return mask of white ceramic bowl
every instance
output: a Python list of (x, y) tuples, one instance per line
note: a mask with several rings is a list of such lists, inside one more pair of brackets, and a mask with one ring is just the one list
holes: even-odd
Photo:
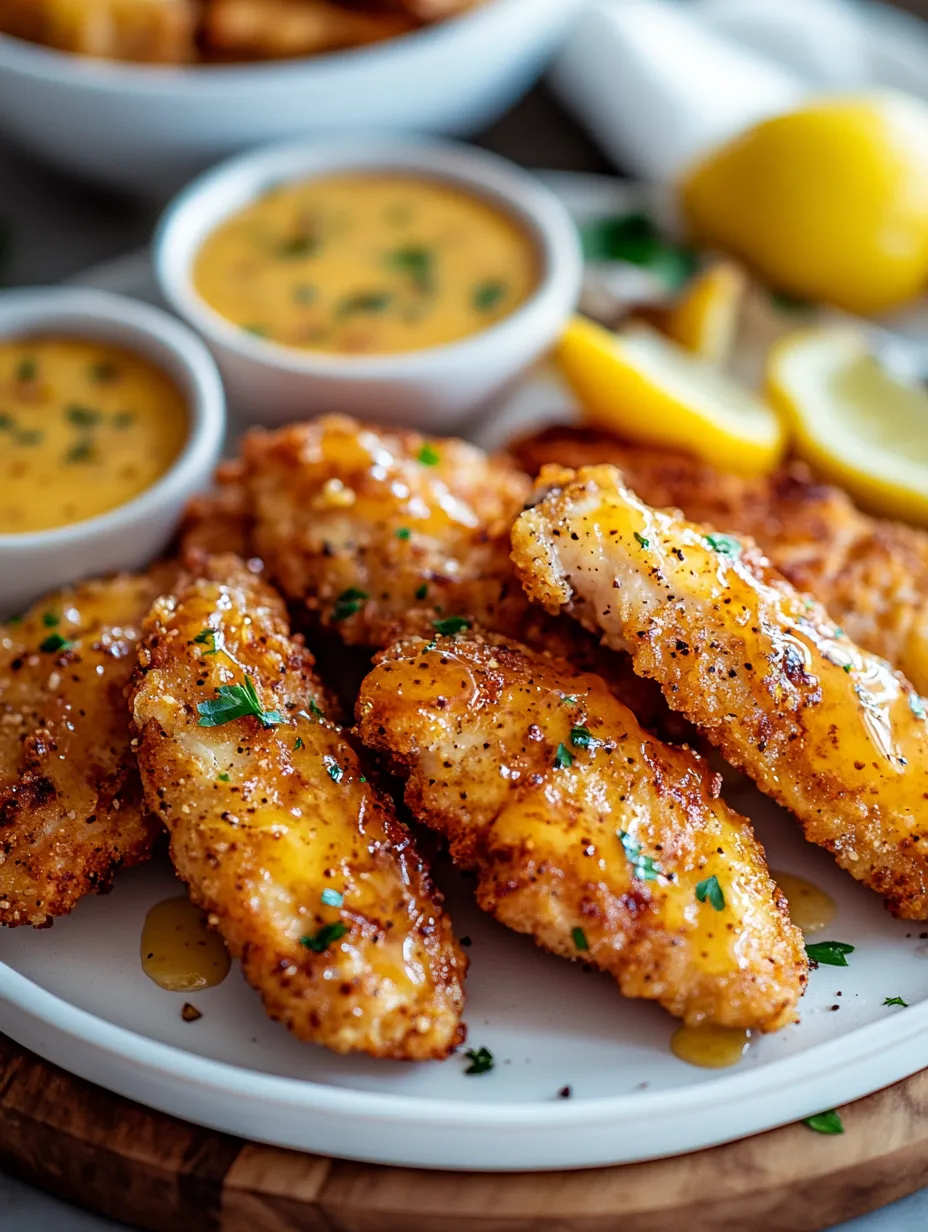
[(171, 376), (187, 399), (190, 424), (188, 443), (175, 463), (161, 479), (136, 498), (107, 513), (66, 527), (24, 534), (0, 534), (0, 617), (15, 615), (47, 591), (83, 577), (144, 566), (165, 547), (176, 528), (189, 496), (208, 486), (221, 451), (225, 428), (224, 394), (216, 366), (203, 344), (183, 325), (161, 311), (128, 299), (99, 291), (51, 288), (8, 292), (0, 295), (0, 338), (56, 335), (97, 339), (125, 347), (150, 359)]
[[(532, 175), (496, 156), (474, 148), (436, 140), (384, 135), (378, 137), (291, 143), (245, 154), (200, 177), (169, 206), (155, 234), (154, 259), (159, 286), (167, 302), (208, 340), (220, 364), (232, 406), (248, 422), (278, 424), (320, 412), (343, 411), (438, 432), (454, 430), (517, 380), (554, 343), (576, 303), (582, 279), (582, 257), (575, 227), (563, 204)], [(491, 327), (461, 341), (408, 353), (363, 356), (333, 355), (285, 347), (245, 333), (205, 303), (194, 288), (190, 269), (205, 238), (226, 218), (276, 184), (350, 170), (404, 172), (439, 179), (486, 198), (520, 222), (538, 245), (541, 273), (538, 289), (518, 310)]]
[(199, 170), (243, 148), (292, 136), (377, 127), (460, 134), (474, 132), (490, 123), (526, 90), (555, 52), (582, 0), (490, 0), (472, 13), (378, 45), (308, 59), (242, 65), (171, 68), (92, 61), (0, 36), (0, 128), (31, 152), (88, 177), (166, 197)]

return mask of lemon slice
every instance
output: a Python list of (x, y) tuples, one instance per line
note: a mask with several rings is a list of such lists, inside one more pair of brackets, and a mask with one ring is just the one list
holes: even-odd
[(767, 360), (767, 388), (771, 399), (788, 419), (794, 433), (796, 449), (821, 474), (842, 486), (863, 506), (878, 513), (928, 526), (928, 395), (922, 389), (898, 381), (882, 368), (870, 352), (865, 336), (851, 327), (824, 327), (790, 333), (773, 347)]
[(774, 469), (783, 454), (786, 436), (776, 415), (765, 403), (707, 362), (691, 354), (647, 325), (633, 325), (617, 335), (582, 317), (575, 317), (569, 324), (554, 354), (560, 368), (581, 404), (587, 421), (631, 440), (683, 450), (704, 458), (720, 468), (747, 474), (763, 473)]
[(725, 365), (732, 351), (742, 304), (748, 281), (742, 269), (732, 262), (717, 262), (695, 277), (668, 313), (665, 330), (669, 337), (687, 350), (714, 364)]

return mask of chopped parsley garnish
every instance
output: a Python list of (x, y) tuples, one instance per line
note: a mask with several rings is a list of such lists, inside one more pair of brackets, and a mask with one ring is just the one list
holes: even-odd
[(369, 781), (365, 775), (361, 775), (358, 781), (363, 784), (365, 784)]
[(845, 1132), (840, 1115), (834, 1110), (829, 1110), (804, 1119), (803, 1124), (818, 1133), (828, 1135), (839, 1135)]
[(314, 699), (310, 699), (309, 706), (309, 710), (310, 714), (320, 719), (324, 719), (324, 713)]
[(507, 293), (506, 284), (499, 280), (486, 280), (476, 286), (473, 292), (473, 305), (478, 312), (489, 312), (496, 308), (505, 297)]
[(90, 438), (85, 437), (75, 443), (65, 456), (65, 463), (71, 463), (90, 461), (94, 455), (94, 445)]
[(423, 293), (430, 293), (434, 287), (434, 253), (429, 249), (420, 245), (408, 244), (387, 255), (386, 264), (391, 268), (407, 275), (417, 290)]
[(299, 234), (285, 240), (278, 244), (275, 250), (277, 256), (283, 259), (291, 259), (304, 257), (313, 254), (318, 248), (318, 242), (314, 237), (304, 234)]
[(117, 430), (121, 431), (131, 426), (135, 419), (134, 413), (130, 411), (119, 411), (113, 417), (113, 427)]
[(415, 598), (418, 600), (424, 600), (428, 594), (428, 588), (427, 584), (423, 583), (415, 590)]
[(37, 429), (20, 429), (15, 434), (15, 440), (17, 444), (28, 446), (36, 445), (43, 440), (43, 433)]
[(573, 756), (563, 743), (558, 744), (554, 760), (554, 767), (561, 769), (569, 768), (573, 762)]
[(203, 653), (207, 655), (216, 655), (223, 647), (223, 634), (221, 630), (213, 630), (205, 627), (194, 639), (194, 643), (210, 647)]
[(72, 404), (65, 409), (65, 418), (71, 423), (81, 427), (91, 427), (98, 423), (101, 417), (100, 412), (92, 408), (76, 404)]
[(572, 727), (570, 738), (573, 745), (583, 748), (589, 748), (594, 747), (599, 744), (598, 739), (592, 735), (588, 728), (581, 726)]
[(333, 759), (325, 758), (326, 770), (329, 776), (336, 784), (341, 782), (344, 775), (344, 769)]
[(471, 1063), (464, 1073), (468, 1075), (479, 1075), (491, 1071), (495, 1065), (495, 1060), (492, 1053), (484, 1047), (477, 1049), (470, 1049), (464, 1054)]
[(53, 612), (47, 611), (42, 614), (42, 622), (45, 627), (49, 628), (53, 628), (57, 626), (59, 622), (59, 617)]
[(385, 311), (389, 306), (393, 298), (388, 292), (371, 291), (369, 292), (360, 292), (347, 297), (340, 301), (335, 310), (336, 317), (342, 319), (359, 314), (373, 314)]
[(632, 874), (635, 879), (645, 881), (652, 881), (657, 879), (661, 871), (657, 862), (651, 857), (642, 853), (641, 845), (635, 842), (627, 832), (622, 829), (618, 834), (628, 860), (632, 867)]
[(806, 952), (809, 960), (819, 964), (838, 967), (848, 967), (846, 955), (854, 952), (855, 947), (849, 944), (835, 941), (825, 941), (806, 945)]
[(586, 225), (580, 233), (587, 261), (621, 261), (648, 269), (671, 289), (679, 289), (695, 272), (698, 264), (696, 255), (690, 249), (664, 239), (653, 221), (643, 213), (631, 213), (622, 216), (598, 219)]
[(218, 696), (198, 704), (197, 709), (200, 716), (198, 725), (204, 727), (217, 727), (244, 717), (251, 716), (256, 717), (264, 728), (268, 728), (286, 721), (278, 711), (265, 711), (262, 707), (255, 686), (250, 677), (246, 675), (242, 684), (222, 685), (218, 687)]
[(367, 593), (356, 588), (348, 588), (336, 599), (332, 613), (332, 621), (341, 622), (362, 610), (364, 603), (369, 597)]
[(845, 673), (850, 674), (852, 670), (852, 666), (849, 662), (842, 665)]
[(572, 929), (572, 937), (575, 947), (579, 951), (587, 951), (589, 947), (587, 939), (584, 930), (578, 926)]
[(417, 455), (417, 459), (422, 465), (433, 466), (437, 465), (440, 461), (440, 455), (436, 449), (428, 444), (424, 444)]
[(893, 997), (888, 997), (884, 999), (883, 1005), (887, 1007), (899, 1006), (898, 1007), (908, 1008), (908, 1003), (902, 998), (898, 996)]
[(924, 720), (928, 717), (928, 704), (919, 694), (911, 693), (909, 696), (909, 705), (911, 710), (915, 717)]
[(293, 290), (293, 296), (297, 303), (305, 304), (311, 304), (315, 302), (318, 297), (318, 292), (316, 287), (310, 284), (300, 283), (295, 286)]
[(435, 629), (440, 635), (447, 636), (452, 636), (471, 627), (471, 623), (469, 619), (461, 616), (452, 616), (445, 618), (436, 620), (432, 622)]
[(227, 783), (231, 781), (229, 773), (223, 772), (218, 774), (218, 780), (224, 783)]
[(437, 644), (434, 640), (427, 643), (424, 648), (424, 653), (437, 649)]
[(569, 705), (575, 705), (578, 701), (578, 697), (575, 695), (568, 695), (562, 694), (560, 695), (562, 703)]
[(723, 892), (716, 874), (698, 883), (695, 888), (697, 900), (702, 903), (708, 901), (716, 911), (724, 911), (725, 901)]
[(348, 932), (348, 928), (344, 923), (336, 922), (321, 926), (314, 935), (301, 938), (300, 944), (313, 952), (321, 953), (327, 950), (330, 944), (338, 940)]
[(299, 750), (304, 748), (304, 743), (301, 737), (298, 736), (296, 739), (293, 747), (294, 751)]
[(75, 644), (58, 633), (53, 633), (43, 640), (39, 648), (42, 653), (56, 653), (70, 648)]
[(635, 539), (643, 549), (648, 549), (650, 546), (650, 541), (639, 533), (638, 531), (633, 532)]
[(38, 373), (38, 366), (36, 360), (30, 357), (22, 359), (17, 367), (16, 374), (17, 381), (24, 382), (30, 382), (36, 380)]
[(322, 903), (328, 906), (339, 908), (344, 904), (344, 896), (336, 890), (329, 888), (325, 888), (321, 894), (321, 899)]
[(89, 373), (91, 381), (102, 384), (109, 383), (115, 380), (118, 375), (118, 368), (112, 361), (105, 360), (95, 362), (90, 366)]
[(395, 535), (399, 540), (408, 541), (411, 537), (411, 529), (404, 527), (396, 529)]
[(15, 427), (15, 419), (6, 412), (0, 412), (0, 430), (7, 431), (13, 431)]
[(720, 554), (735, 558), (741, 556), (742, 548), (740, 541), (732, 536), (720, 534), (707, 534), (704, 542), (711, 548)]

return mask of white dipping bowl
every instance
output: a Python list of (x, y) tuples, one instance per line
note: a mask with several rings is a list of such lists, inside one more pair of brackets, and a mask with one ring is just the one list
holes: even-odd
[(16, 615), (48, 591), (82, 578), (144, 567), (166, 546), (178, 525), (188, 498), (209, 485), (222, 448), (225, 430), (225, 402), (220, 376), (207, 349), (188, 329), (162, 311), (119, 296), (91, 290), (49, 288), (0, 293), (0, 340), (39, 336), (93, 339), (123, 347), (153, 361), (173, 380), (187, 400), (190, 433), (185, 447), (171, 468), (157, 482), (134, 499), (102, 515), (59, 528), (21, 534), (0, 534), (0, 618)]
[[(375, 137), (289, 143), (242, 155), (199, 178), (169, 206), (156, 231), (153, 260), (161, 292), (171, 307), (205, 337), (219, 361), (233, 409), (246, 423), (279, 424), (317, 413), (341, 411), (434, 432), (451, 431), (493, 401), (551, 347), (577, 303), (584, 265), (575, 226), (563, 204), (533, 176), (505, 160), (472, 147), (429, 139), (383, 135)], [(487, 201), (520, 224), (537, 245), (540, 273), (538, 287), (519, 308), (485, 330), (456, 342), (409, 352), (361, 356), (324, 353), (287, 347), (247, 334), (203, 301), (193, 284), (193, 263), (204, 241), (226, 219), (276, 185), (346, 172), (403, 173), (444, 182)]]
[(468, 135), (488, 125), (526, 91), (558, 48), (584, 0), (487, 0), (486, 4), (462, 16), (373, 46), (309, 58), (227, 66), (209, 65), (174, 68), (93, 60), (0, 36), (0, 129), (31, 153), (83, 176), (165, 197), (205, 167), (240, 150), (283, 138), (375, 127)]

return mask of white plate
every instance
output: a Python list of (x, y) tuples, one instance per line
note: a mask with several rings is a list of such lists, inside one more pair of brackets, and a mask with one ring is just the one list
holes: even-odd
[[(754, 821), (773, 868), (803, 874), (834, 896), (840, 910), (826, 936), (856, 945), (847, 969), (822, 967), (812, 973), (798, 1025), (756, 1041), (741, 1066), (722, 1073), (688, 1067), (668, 1051), (674, 1024), (657, 1006), (623, 1000), (610, 979), (548, 956), (475, 909), (467, 884), (448, 867), (437, 868), (458, 933), (472, 938), (466, 1019), (471, 1047), (488, 1046), (498, 1062), (491, 1074), (467, 1077), (463, 1057), (416, 1066), (334, 1056), (298, 1042), (264, 1016), (256, 995), (234, 973), (221, 987), (191, 996), (204, 1017), (191, 1025), (180, 1018), (183, 997), (160, 990), (142, 974), (137, 949), (147, 907), (180, 889), (166, 860), (120, 876), (112, 896), (86, 899), (50, 933), (21, 929), (0, 933), (0, 1030), (62, 1067), (150, 1106), (223, 1131), (288, 1147), (390, 1164), (484, 1170), (573, 1168), (633, 1161), (697, 1149), (757, 1132), (848, 1102), (928, 1066), (928, 926), (892, 920), (878, 898), (838, 871), (826, 853), (802, 842), (795, 821), (734, 775), (725, 797)], [(509, 436), (514, 426), (569, 409), (558, 384), (542, 376), (473, 434), (490, 447)], [(144, 257), (135, 256), (94, 272), (82, 280), (148, 299), (154, 294)], [(608, 210), (636, 204), (624, 188), (587, 179), (556, 177), (573, 206)], [(903, 997), (909, 1009), (883, 1007), (886, 997)], [(572, 1100), (556, 1098), (564, 1085), (572, 1087)]]

